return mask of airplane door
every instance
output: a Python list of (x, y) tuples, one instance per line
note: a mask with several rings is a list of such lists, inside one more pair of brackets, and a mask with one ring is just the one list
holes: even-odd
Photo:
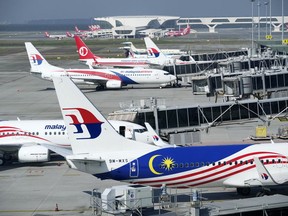
[(156, 79), (159, 79), (159, 74), (157, 72), (155, 75)]
[(130, 162), (130, 177), (138, 177), (139, 173), (139, 164), (137, 159)]

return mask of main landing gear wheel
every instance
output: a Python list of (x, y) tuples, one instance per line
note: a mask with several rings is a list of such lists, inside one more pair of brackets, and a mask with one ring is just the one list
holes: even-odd
[(0, 166), (4, 165), (5, 163), (5, 159), (4, 158), (0, 158)]

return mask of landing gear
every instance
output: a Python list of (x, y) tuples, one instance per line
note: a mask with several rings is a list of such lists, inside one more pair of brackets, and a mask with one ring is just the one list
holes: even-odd
[(5, 163), (5, 159), (1, 157), (0, 160), (0, 166), (4, 165)]
[(242, 188), (237, 188), (237, 193), (244, 196), (248, 196), (250, 194), (251, 190), (251, 188), (249, 187), (240, 187)]
[(262, 190), (257, 193), (256, 196), (257, 197), (261, 197), (267, 195), (271, 195), (271, 190), (268, 188), (262, 188)]
[(99, 85), (96, 87), (96, 91), (99, 91), (104, 90), (104, 86), (103, 85)]

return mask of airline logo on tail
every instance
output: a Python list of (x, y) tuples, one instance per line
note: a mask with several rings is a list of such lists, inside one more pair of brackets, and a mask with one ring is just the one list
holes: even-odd
[(87, 47), (83, 46), (80, 48), (79, 47), (79, 51), (78, 51), (80, 56), (84, 57), (88, 54), (88, 50)]
[(31, 54), (31, 59), (34, 65), (41, 65), (43, 61), (42, 57), (41, 56), (37, 54), (33, 54), (32, 56)]
[[(72, 123), (69, 124), (75, 126), (77, 130), (77, 131), (73, 133), (80, 135), (76, 138), (77, 140), (84, 139), (96, 139), (101, 133), (102, 129), (101, 128), (101, 124), (104, 122), (99, 121), (91, 112), (85, 109), (81, 108), (63, 108), (63, 111), (67, 113), (65, 116), (69, 116), (72, 120)], [(74, 111), (78, 111), (78, 113), (74, 115)]]
[(150, 48), (147, 50), (149, 55), (152, 56), (159, 57), (160, 53), (154, 48)]
[(155, 135), (153, 135), (153, 139), (154, 141), (158, 141), (159, 139), (159, 137)]
[(266, 173), (262, 173), (261, 176), (261, 177), (263, 180), (267, 180), (269, 177)]

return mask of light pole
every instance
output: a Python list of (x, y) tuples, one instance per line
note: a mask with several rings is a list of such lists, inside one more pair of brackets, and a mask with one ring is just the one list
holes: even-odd
[(282, 43), (283, 45), (284, 35), (284, 0), (282, 0), (282, 33), (281, 40), (282, 38)]
[(254, 4), (255, 0), (251, 0), (252, 8), (252, 23), (251, 21), (252, 25), (251, 28), (252, 26), (252, 35), (251, 42), (252, 50), (250, 51), (252, 51), (251, 55), (253, 53), (254, 45)]
[(264, 2), (265, 7), (266, 11), (266, 32), (265, 33), (267, 37), (268, 34), (268, 22), (267, 24), (268, 20), (268, 17), (267, 19), (268, 13), (268, 6), (269, 2), (265, 1), (267, 2)]
[(258, 5), (257, 3), (258, 9), (258, 41), (260, 41), (260, 7), (261, 5), (260, 0), (258, 0)]
[(270, 25), (269, 34), (271, 38), (272, 32), (272, 12), (271, 14), (272, 8), (272, 0), (270, 0), (270, 4), (269, 2), (270, 8)]

